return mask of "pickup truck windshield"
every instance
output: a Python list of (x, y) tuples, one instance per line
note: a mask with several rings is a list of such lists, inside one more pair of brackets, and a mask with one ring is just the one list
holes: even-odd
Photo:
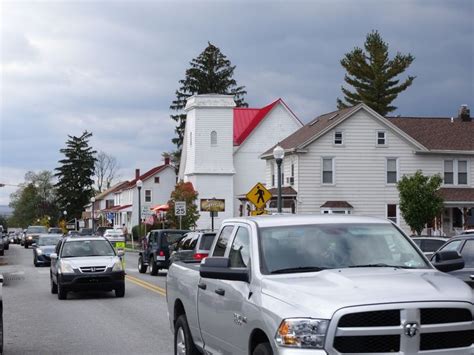
[(406, 238), (392, 224), (319, 224), (313, 225), (270, 227), (260, 229), (260, 239), (263, 273), (283, 273), (317, 271), (332, 268), (373, 267), (424, 268), (430, 267)]

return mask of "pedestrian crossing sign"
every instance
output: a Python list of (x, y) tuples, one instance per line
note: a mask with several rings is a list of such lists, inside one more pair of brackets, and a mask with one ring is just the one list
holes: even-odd
[(272, 197), (272, 195), (261, 183), (257, 183), (247, 194), (246, 196), (249, 201), (253, 204), (254, 204), (257, 209), (262, 209), (266, 204)]

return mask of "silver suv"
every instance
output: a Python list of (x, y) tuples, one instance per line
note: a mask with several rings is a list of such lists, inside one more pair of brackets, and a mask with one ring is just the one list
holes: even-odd
[(90, 236), (88, 237), (67, 237), (61, 240), (57, 245), (54, 253), (50, 254), (51, 264), (50, 272), (51, 292), (58, 295), (58, 299), (66, 299), (68, 291), (79, 291), (98, 290), (109, 291), (114, 290), (116, 297), (124, 297), (125, 293), (125, 275), (121, 259), (123, 252), (116, 253), (110, 242), (106, 238), (97, 236)]

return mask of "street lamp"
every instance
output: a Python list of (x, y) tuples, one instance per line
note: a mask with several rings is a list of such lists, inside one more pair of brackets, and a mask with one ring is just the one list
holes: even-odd
[[(138, 218), (139, 222), (138, 227), (139, 225), (138, 232), (139, 237), (141, 237), (141, 189), (143, 185), (143, 184), (142, 180), (138, 179), (136, 183), (136, 186), (138, 190)], [(132, 249), (134, 248), (133, 239), (133, 232), (132, 235)]]
[(91, 198), (92, 208), (92, 231), (94, 235), (95, 233), (95, 202), (96, 200), (94, 196)]
[(282, 212), (282, 201), (281, 190), (282, 186), (281, 171), (281, 166), (285, 153), (284, 149), (278, 144), (274, 149), (273, 151), (273, 155), (277, 164), (278, 182), (278, 191), (277, 208), (277, 212), (280, 213)]

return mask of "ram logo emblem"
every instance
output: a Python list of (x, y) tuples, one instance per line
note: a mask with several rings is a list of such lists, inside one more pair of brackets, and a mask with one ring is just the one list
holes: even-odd
[(405, 323), (404, 328), (404, 334), (409, 337), (411, 338), (415, 336), (418, 333), (419, 327), (418, 323), (414, 322), (410, 322), (412, 323)]

